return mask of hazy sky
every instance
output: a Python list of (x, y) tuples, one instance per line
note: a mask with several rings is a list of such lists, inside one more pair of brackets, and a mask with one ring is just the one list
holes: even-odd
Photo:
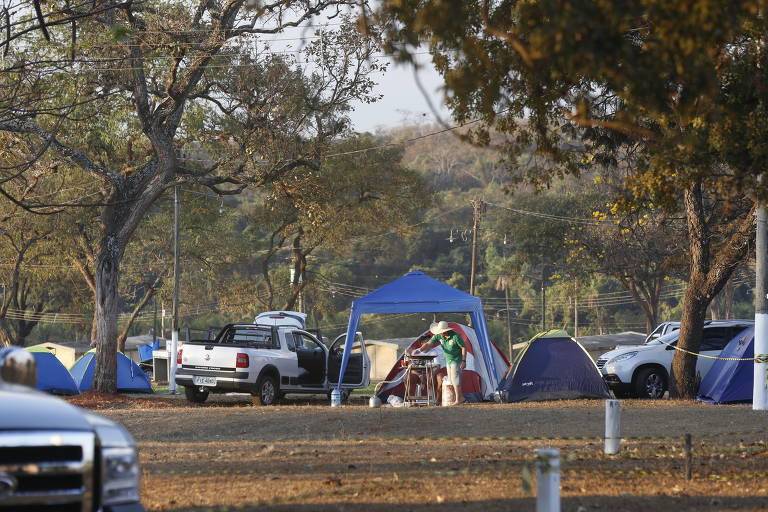
[[(379, 83), (375, 93), (384, 95), (381, 100), (372, 104), (358, 104), (351, 115), (356, 131), (373, 131), (380, 127), (392, 127), (409, 122), (429, 123), (437, 121), (434, 113), (417, 84), (411, 65), (399, 65), (392, 63), (385, 74), (375, 79)], [(440, 89), (443, 82), (440, 76), (429, 63), (429, 56), (423, 56), (424, 60), (419, 72), (419, 79), (433, 106), (444, 122), (452, 124), (449, 112), (445, 108), (442, 101), (443, 95)]]
[[(394, 127), (407, 122), (431, 123), (438, 121), (418, 85), (411, 65), (397, 64), (389, 57), (383, 56), (379, 58), (390, 62), (386, 73), (372, 77), (379, 84), (374, 92), (382, 95), (382, 100), (372, 104), (359, 103), (355, 105), (355, 111), (351, 113), (354, 129), (361, 132), (368, 131), (372, 132), (381, 127)], [(430, 56), (426, 52), (415, 55), (421, 64), (419, 78), (434, 107), (445, 123), (451, 124), (450, 116), (442, 104), (442, 94), (439, 90), (442, 84), (442, 79), (432, 66)], [(286, 29), (283, 33), (265, 39), (270, 41), (271, 48), (276, 51), (295, 51), (305, 43), (318, 37), (313, 28), (298, 27)], [(336, 26), (330, 23), (329, 27)]]

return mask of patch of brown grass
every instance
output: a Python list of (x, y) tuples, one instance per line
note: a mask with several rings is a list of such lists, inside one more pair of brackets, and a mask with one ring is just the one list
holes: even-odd
[(89, 409), (101, 410), (106, 409), (152, 409), (178, 407), (178, 401), (172, 399), (135, 397), (122, 394), (113, 394), (94, 391), (88, 391), (77, 396), (67, 397), (66, 400), (73, 405), (84, 408)]

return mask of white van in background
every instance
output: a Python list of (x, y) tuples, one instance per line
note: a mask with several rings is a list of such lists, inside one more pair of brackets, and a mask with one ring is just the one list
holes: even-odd
[(307, 314), (302, 312), (288, 311), (271, 311), (258, 314), (254, 319), (254, 324), (272, 326), (287, 326), (294, 327), (305, 330), (306, 326)]
[(659, 324), (646, 338), (644, 343), (649, 343), (649, 342), (665, 335), (680, 328), (680, 322), (672, 321), (667, 321)]

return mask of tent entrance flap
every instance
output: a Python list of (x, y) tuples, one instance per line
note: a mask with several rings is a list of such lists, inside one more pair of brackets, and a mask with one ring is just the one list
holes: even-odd
[(480, 299), (434, 279), (419, 271), (413, 271), (396, 280), (386, 284), (352, 303), (340, 371), (342, 379), (347, 367), (350, 354), (361, 316), (365, 314), (424, 313), (469, 313), (478, 338), (479, 347), (482, 352), (485, 365), (494, 387), (498, 385), (501, 377), (498, 372), (506, 370), (497, 368), (493, 355)]

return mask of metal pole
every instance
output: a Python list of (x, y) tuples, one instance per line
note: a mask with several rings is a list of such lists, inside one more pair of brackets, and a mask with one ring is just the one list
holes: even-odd
[(756, 238), (756, 278), (754, 299), (755, 315), (754, 356), (755, 354), (753, 388), (753, 410), (768, 410), (768, 294), (768, 263), (766, 258), (768, 250), (768, 216), (765, 203), (761, 201), (757, 207)]
[(560, 512), (560, 454), (559, 449), (554, 448), (538, 449), (536, 453), (537, 493), (536, 512)]
[(177, 392), (176, 388), (175, 377), (177, 369), (177, 360), (179, 333), (179, 290), (180, 268), (179, 220), (180, 210), (180, 206), (179, 185), (174, 187), (174, 231), (173, 235), (174, 243), (174, 265), (173, 269), (174, 281), (174, 289), (172, 310), (172, 326), (171, 343), (169, 351), (170, 364), (169, 381), (168, 389), (170, 394), (174, 394)]
[(605, 401), (605, 440), (604, 453), (611, 455), (619, 453), (621, 440), (620, 425), (620, 400), (609, 399)]

